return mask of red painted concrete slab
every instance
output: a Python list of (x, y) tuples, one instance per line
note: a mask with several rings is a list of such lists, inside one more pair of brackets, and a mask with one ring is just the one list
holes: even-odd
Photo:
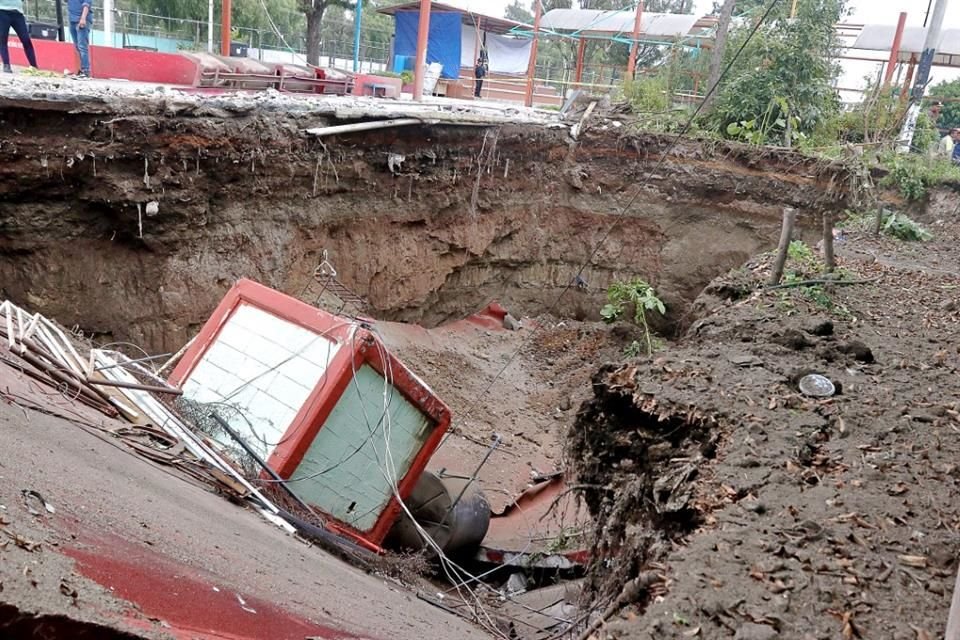
[(317, 624), (282, 609), (273, 603), (217, 585), (215, 580), (196, 569), (179, 563), (113, 535), (106, 539), (100, 534), (91, 546), (66, 548), (65, 553), (76, 561), (79, 573), (112, 591), (116, 596), (133, 604), (142, 615), (163, 621), (163, 631), (180, 640), (263, 640), (302, 640), (307, 637), (348, 640), (356, 636)]
[[(90, 46), (92, 77), (103, 79), (120, 79), (141, 82), (194, 86), (199, 80), (199, 66), (196, 61), (178, 54), (161, 53), (96, 46)], [(39, 68), (57, 73), (75, 73), (79, 67), (79, 61), (73, 43), (42, 40), (33, 40)], [(9, 45), (12, 65), (27, 66), (27, 61), (20, 43), (16, 38), (10, 38)]]

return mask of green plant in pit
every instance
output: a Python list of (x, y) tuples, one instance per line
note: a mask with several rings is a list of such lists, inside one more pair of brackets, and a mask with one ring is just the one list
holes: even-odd
[[(607, 289), (608, 303), (600, 311), (601, 316), (605, 322), (611, 323), (620, 319), (628, 306), (633, 305), (634, 309), (634, 322), (643, 329), (647, 355), (652, 354), (655, 347), (654, 340), (649, 327), (647, 316), (647, 312), (656, 312), (662, 315), (665, 314), (665, 305), (657, 296), (654, 288), (642, 279), (637, 278), (628, 282), (615, 282)], [(635, 341), (627, 350), (627, 354), (639, 355), (641, 346)]]
[(882, 231), (887, 234), (905, 241), (926, 241), (932, 239), (932, 234), (915, 221), (904, 214), (893, 212), (884, 217), (882, 223)]
[[(794, 240), (789, 244), (787, 266), (784, 273), (784, 284), (794, 284), (820, 278), (823, 272), (824, 264), (820, 258), (809, 245), (799, 240)], [(834, 308), (834, 302), (822, 284), (811, 284), (796, 287), (802, 295), (812, 302), (821, 307), (829, 310)], [(781, 292), (777, 306), (789, 313), (793, 308), (789, 301), (789, 295), (786, 290)]]

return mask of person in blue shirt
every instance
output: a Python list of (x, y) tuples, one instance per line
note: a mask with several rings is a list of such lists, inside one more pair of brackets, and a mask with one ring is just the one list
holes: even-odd
[(30, 65), (36, 69), (37, 63), (34, 49), (23, 11), (23, 5), (22, 0), (0, 0), (0, 59), (2, 59), (4, 73), (12, 73), (10, 62), (8, 46), (9, 32), (12, 26), (22, 45), (25, 55)]
[(960, 165), (960, 143), (955, 144), (952, 152), (951, 159), (952, 163), (956, 165)]
[(80, 69), (77, 77), (85, 78), (90, 76), (89, 40), (93, 22), (93, 15), (92, 0), (68, 0), (68, 14), (70, 26), (70, 33), (80, 60)]

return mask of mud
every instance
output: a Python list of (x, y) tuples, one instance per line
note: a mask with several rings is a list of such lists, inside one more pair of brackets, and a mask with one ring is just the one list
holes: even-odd
[[(639, 593), (606, 624), (600, 637), (633, 638), (927, 638), (943, 636), (956, 569), (960, 523), (955, 445), (960, 428), (957, 381), (960, 358), (958, 244), (960, 227), (954, 213), (932, 210), (927, 221), (936, 238), (928, 243), (906, 243), (852, 231), (836, 247), (847, 278), (869, 280), (858, 286), (761, 290), (771, 260), (762, 256), (713, 282), (694, 305), (701, 315), (677, 346), (651, 358), (608, 365), (594, 379), (594, 397), (583, 406), (569, 437), (587, 503), (599, 519), (594, 548), (598, 553), (589, 584), (598, 607), (616, 597), (625, 581), (650, 571), (660, 591)], [(808, 398), (798, 391), (797, 379), (813, 371), (834, 380), (839, 394), (827, 399)]]
[[(74, 104), (69, 112), (34, 102), (29, 108), (7, 101), (0, 108), (0, 122), (10, 134), (0, 147), (0, 294), (106, 340), (132, 341), (150, 351), (175, 350), (192, 336), (228, 287), (243, 275), (309, 300), (318, 291), (311, 277), (326, 250), (342, 282), (368, 300), (373, 316), (433, 325), (465, 316), (496, 298), (521, 317), (552, 311), (558, 316), (594, 320), (610, 281), (640, 275), (655, 284), (670, 309), (670, 325), (682, 324), (685, 309), (709, 281), (768, 245), (787, 203), (805, 212), (844, 205), (846, 180), (842, 169), (777, 151), (763, 156), (740, 146), (684, 141), (657, 165), (672, 138), (622, 135), (619, 129), (601, 123), (573, 144), (566, 131), (536, 125), (484, 127), (437, 124), (313, 141), (302, 130), (318, 124), (318, 116), (303, 113), (198, 109), (176, 111), (147, 104)], [(587, 294), (554, 301), (584, 262)], [(629, 209), (591, 262), (593, 248), (624, 208)], [(653, 171), (647, 185), (637, 194), (636, 184)]]

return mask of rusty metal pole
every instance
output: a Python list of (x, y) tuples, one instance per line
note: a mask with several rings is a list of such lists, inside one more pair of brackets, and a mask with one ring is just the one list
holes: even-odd
[(232, 13), (232, 0), (222, 0), (221, 31), (221, 55), (226, 56), (230, 56), (231, 51), (232, 29), (231, 19)]
[(427, 49), (430, 20), (431, 0), (420, 0), (419, 18), (416, 55), (415, 64), (414, 97), (414, 101), (422, 101), (425, 77)]
[(540, 0), (536, 0), (535, 5), (535, 14), (533, 38), (527, 73), (527, 81), (525, 95), (525, 104), (528, 108), (533, 106), (534, 87), (540, 25), (542, 14), (542, 4)]
[(579, 87), (579, 86), (582, 81), (584, 63), (585, 59), (586, 39), (582, 37), (579, 40), (577, 59), (575, 81), (575, 86)]
[(900, 97), (901, 101), (905, 101), (909, 94), (910, 88), (912, 84), (917, 61), (916, 58), (916, 54), (911, 54), (911, 56), (906, 76)]
[(903, 33), (907, 16), (907, 12), (900, 12), (899, 18), (895, 35), (891, 50), (884, 80), (883, 87), (887, 88), (892, 80), (896, 65), (899, 56)]
[(639, 50), (639, 37), (641, 25), (643, 9), (643, 2), (640, 0), (637, 5), (633, 32), (632, 36), (633, 42), (630, 52), (627, 69), (627, 78), (631, 80), (634, 76), (636, 65), (636, 61)]

